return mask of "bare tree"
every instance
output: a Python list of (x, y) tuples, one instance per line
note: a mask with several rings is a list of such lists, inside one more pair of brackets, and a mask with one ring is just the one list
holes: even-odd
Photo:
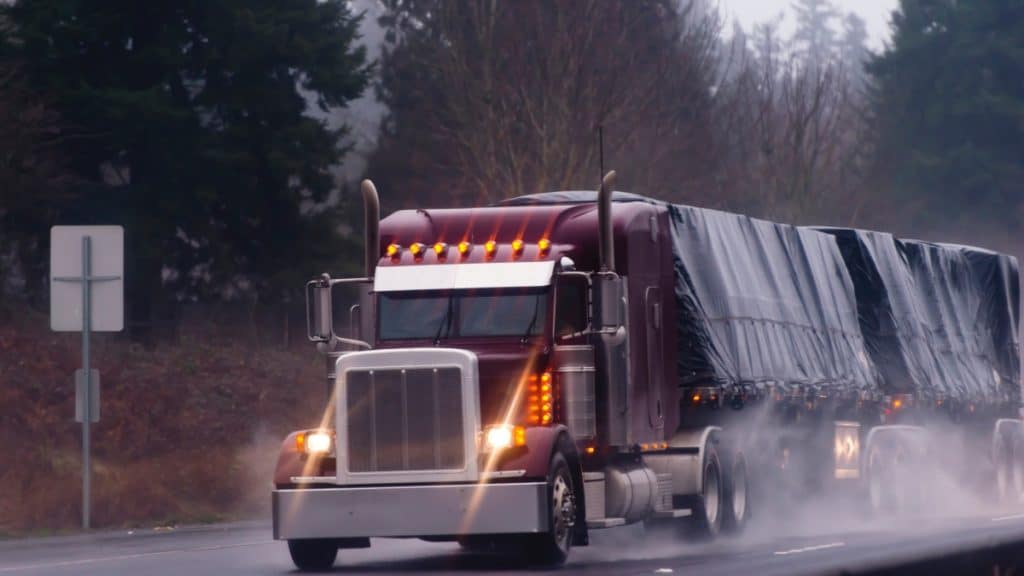
[(389, 2), (388, 26), (396, 43), (385, 53), (381, 92), (391, 111), (377, 156), (371, 162), (371, 171), (408, 196), (440, 192), (476, 203), (543, 190), (592, 187), (599, 177), (597, 127), (604, 129), (606, 163), (620, 171), (631, 189), (679, 199), (702, 189), (710, 160), (710, 115), (719, 23), (715, 14), (703, 8), (704, 2), (612, 1), (485, 2), (467, 1), (427, 3)]

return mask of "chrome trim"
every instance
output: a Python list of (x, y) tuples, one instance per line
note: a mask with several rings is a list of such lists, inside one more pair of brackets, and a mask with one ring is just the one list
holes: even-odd
[(295, 484), (306, 483), (335, 483), (336, 477), (334, 476), (290, 476), (290, 482)]
[[(479, 403), (478, 368), (476, 355), (468, 351), (449, 348), (393, 348), (349, 353), (339, 358), (336, 365), (337, 377), (335, 386), (337, 466), (336, 484), (388, 484), (430, 482), (475, 482), (479, 480), (477, 435), (481, 428)], [(349, 371), (373, 369), (390, 370), (425, 368), (459, 368), (462, 376), (462, 412), (464, 455), (463, 468), (455, 469), (367, 472), (349, 472), (346, 455), (348, 444), (348, 411), (345, 404), (347, 375)], [(378, 268), (378, 273), (387, 268)]]
[(482, 479), (490, 479), (513, 478), (525, 476), (526, 472), (525, 468), (515, 470), (493, 471), (484, 472), (480, 475)]
[(358, 487), (276, 490), (272, 493), (274, 539), (391, 537), (404, 536), (445, 536), (479, 534), (536, 533), (547, 530), (549, 523), (547, 485), (543, 482), (524, 483)]
[(491, 288), (512, 288), (545, 287), (551, 284), (555, 262), (551, 260), (527, 262), (493, 262), (461, 264), (438, 264), (387, 266), (377, 267), (374, 281), (374, 291), (379, 292)]

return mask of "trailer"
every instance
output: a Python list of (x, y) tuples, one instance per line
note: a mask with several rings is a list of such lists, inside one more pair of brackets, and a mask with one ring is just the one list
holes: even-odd
[[(274, 538), (285, 541), (299, 569), (323, 569), (333, 564), (339, 549), (369, 546), (373, 537), (410, 537), (511, 551), (537, 564), (562, 564), (573, 545), (587, 545), (590, 531), (637, 522), (700, 538), (743, 529), (752, 512), (780, 492), (835, 491), (866, 495), (876, 512), (906, 506), (909, 498), (899, 479), (908, 470), (938, 464), (928, 428), (936, 420), (970, 431), (970, 454), (981, 462), (978, 483), (1009, 499), (1024, 495), (1024, 455), (1019, 410), (1019, 281), (1015, 259), (980, 249), (899, 240), (884, 234), (851, 230), (802, 228), (612, 191), (615, 173), (608, 174), (598, 192), (554, 192), (522, 197), (481, 208), (403, 210), (380, 220), (377, 191), (368, 180), (361, 185), (366, 209), (365, 275), (339, 280), (325, 274), (306, 285), (310, 338), (327, 360), (329, 401), (320, 427), (292, 432), (281, 445), (272, 494)], [(342, 285), (359, 294), (350, 307), (334, 302)]]

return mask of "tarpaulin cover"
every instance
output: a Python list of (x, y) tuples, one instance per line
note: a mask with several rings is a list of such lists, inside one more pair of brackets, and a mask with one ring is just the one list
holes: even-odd
[[(877, 375), (866, 352), (859, 328), (854, 288), (834, 239), (824, 233), (718, 211), (663, 203), (637, 196), (615, 193), (613, 201), (646, 201), (665, 207), (669, 214), (674, 266), (679, 351), (678, 366), (682, 384), (698, 386), (766, 385), (877, 390)], [(508, 204), (595, 202), (594, 192), (560, 192), (522, 197)]]
[(1019, 281), (1015, 258), (976, 248), (897, 239), (886, 233), (846, 229), (821, 229), (835, 236), (856, 288), (861, 329), (872, 359), (881, 374), (883, 390), (889, 393), (916, 393), (924, 396), (939, 395), (970, 402), (995, 401), (1016, 403), (1019, 399)]

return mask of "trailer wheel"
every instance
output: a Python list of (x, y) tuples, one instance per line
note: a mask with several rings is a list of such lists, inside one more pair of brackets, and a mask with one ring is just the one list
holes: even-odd
[(548, 476), (548, 490), (550, 506), (550, 530), (542, 534), (528, 535), (526, 539), (526, 557), (530, 564), (550, 566), (563, 564), (568, 557), (573, 538), (573, 529), (576, 519), (576, 496), (572, 478), (567, 460), (561, 452), (556, 452), (551, 459)]
[(330, 569), (334, 564), (339, 547), (335, 541), (323, 539), (288, 540), (288, 547), (293, 562), (300, 571), (324, 571)]
[(749, 515), (748, 482), (746, 459), (742, 452), (736, 450), (726, 468), (724, 508), (724, 514), (722, 520), (722, 529), (729, 533), (740, 533), (745, 526)]
[(703, 489), (701, 494), (694, 500), (693, 513), (691, 517), (690, 530), (694, 537), (701, 538), (714, 538), (721, 530), (723, 514), (724, 495), (721, 463), (716, 450), (710, 438), (704, 447), (703, 480)]

